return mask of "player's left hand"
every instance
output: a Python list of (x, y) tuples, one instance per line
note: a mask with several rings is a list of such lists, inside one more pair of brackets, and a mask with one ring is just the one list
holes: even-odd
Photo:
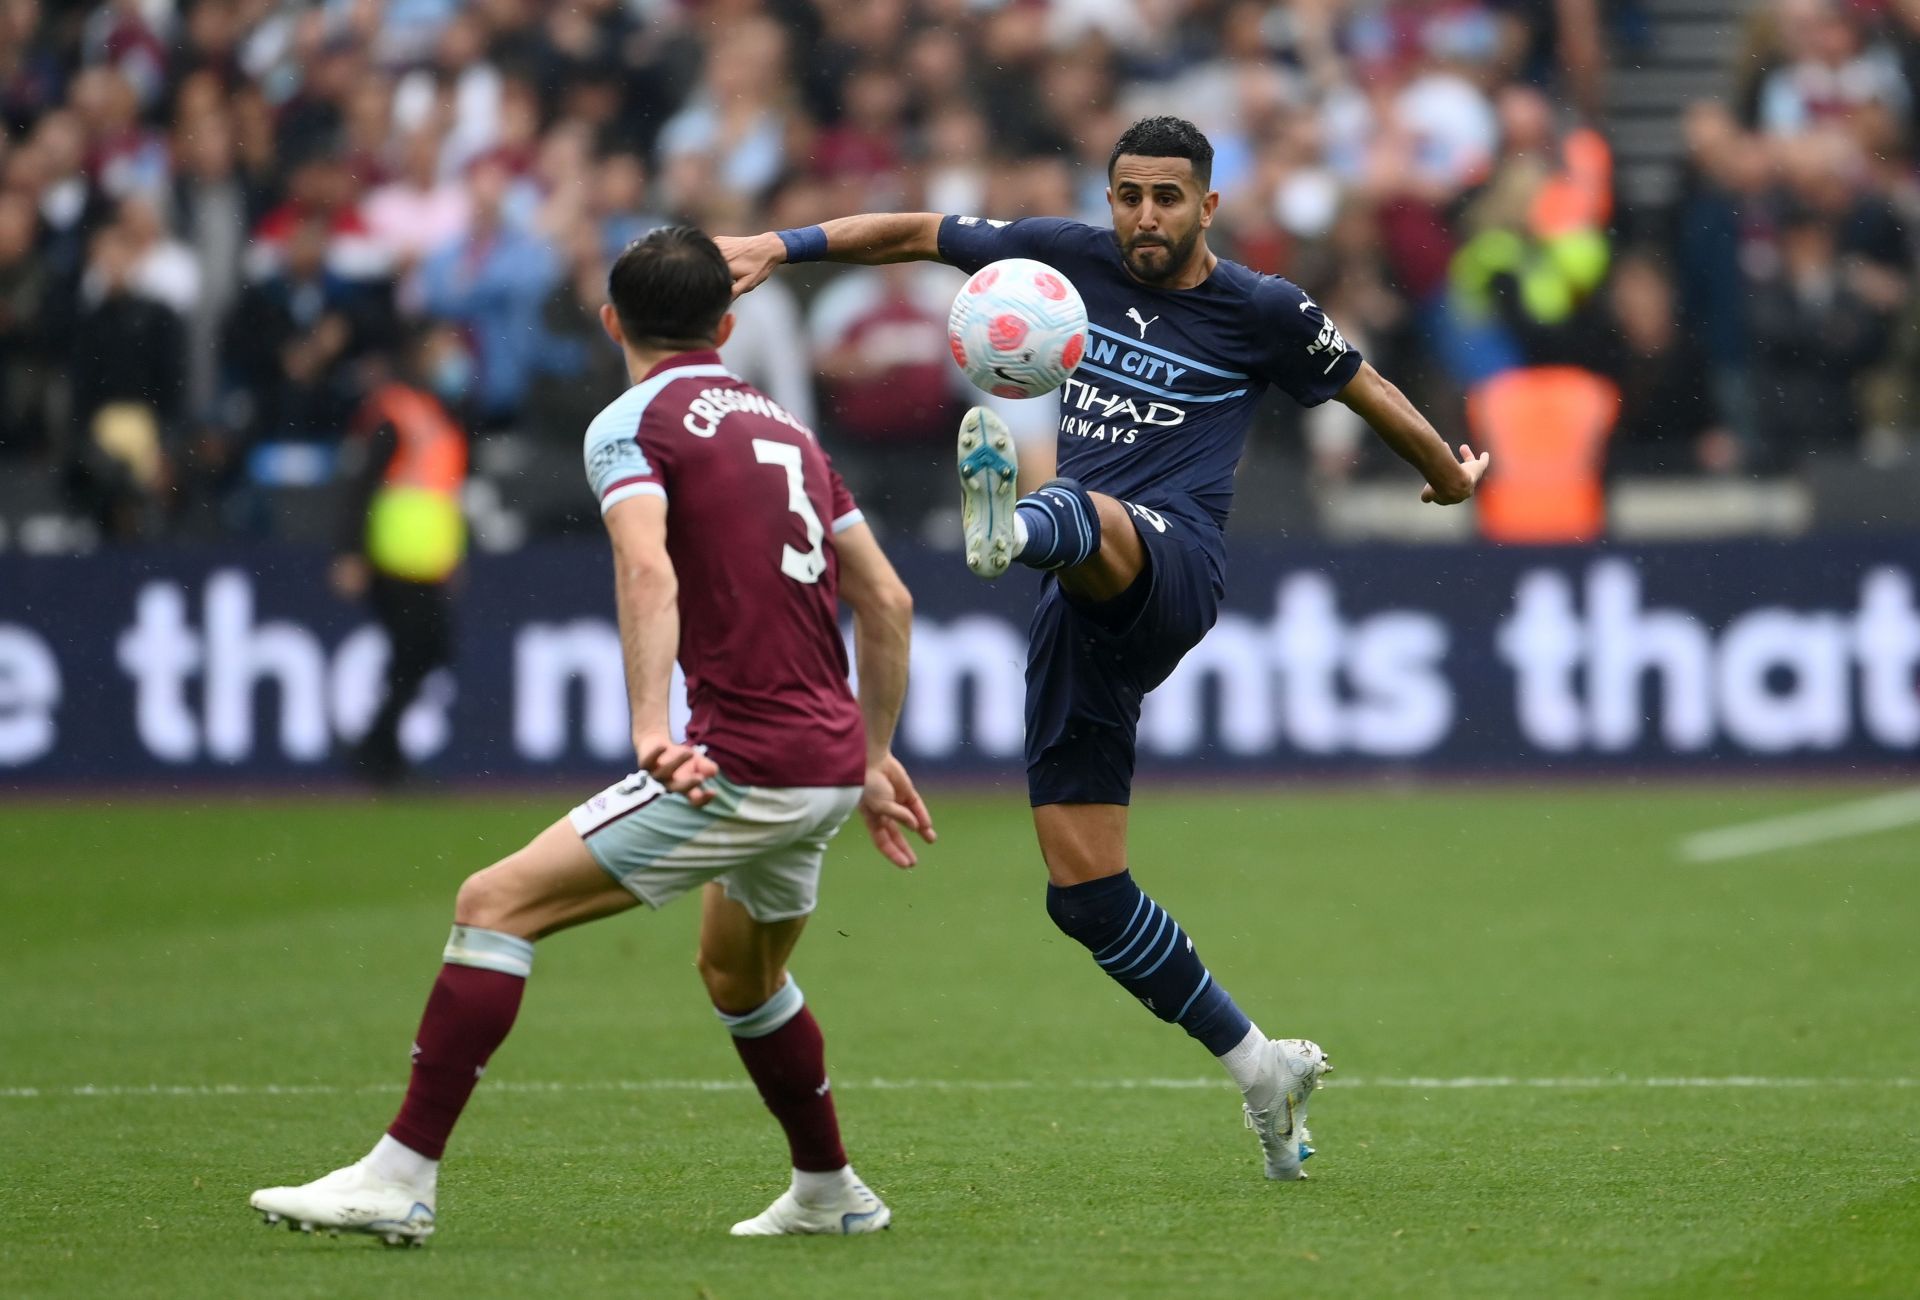
[(1424, 502), (1447, 505), (1463, 502), (1472, 496), (1490, 463), (1490, 452), (1482, 452), (1476, 457), (1468, 443), (1461, 443), (1458, 449), (1461, 460), (1460, 468), (1464, 471), (1464, 487), (1451, 483), (1446, 489), (1439, 489), (1430, 483), (1423, 488), (1420, 499)]
[(733, 294), (736, 298), (762, 283), (786, 257), (785, 245), (772, 232), (742, 237), (717, 236), (714, 242), (726, 259), (733, 278)]
[(869, 767), (859, 808), (876, 848), (898, 868), (909, 869), (917, 865), (917, 857), (900, 828), (909, 826), (927, 843), (935, 843), (937, 836), (927, 809), (902, 764), (890, 754), (881, 763)]
[(672, 741), (665, 733), (647, 733), (634, 738), (640, 770), (649, 774), (671, 793), (680, 794), (696, 807), (703, 806), (714, 798), (714, 791), (704, 783), (719, 772), (717, 764), (693, 747)]

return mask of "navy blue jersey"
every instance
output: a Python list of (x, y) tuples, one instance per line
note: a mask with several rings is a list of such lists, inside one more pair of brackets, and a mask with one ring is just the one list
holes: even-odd
[(1175, 513), (1202, 526), (1218, 573), (1224, 566), (1221, 533), (1231, 507), (1234, 475), (1253, 413), (1266, 385), (1275, 384), (1304, 406), (1316, 405), (1337, 394), (1354, 377), (1362, 360), (1320, 308), (1293, 283), (1221, 258), (1206, 281), (1191, 289), (1161, 289), (1141, 283), (1128, 274), (1113, 230), (1057, 218), (1031, 218), (1005, 223), (949, 215), (939, 226), (940, 259), (971, 273), (1000, 258), (1025, 257), (1049, 264), (1071, 280), (1087, 306), (1090, 325), (1086, 356), (1063, 388), (1057, 472), (1116, 498)]

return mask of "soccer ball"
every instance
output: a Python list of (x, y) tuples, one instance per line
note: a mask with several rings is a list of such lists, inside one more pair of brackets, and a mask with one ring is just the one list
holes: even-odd
[(1008, 398), (1031, 398), (1057, 389), (1073, 372), (1085, 352), (1088, 320), (1082, 299), (1067, 278), (1042, 262), (1015, 258), (993, 262), (972, 275), (954, 300), (949, 319), (949, 341), (954, 360), (971, 383), (985, 391)]

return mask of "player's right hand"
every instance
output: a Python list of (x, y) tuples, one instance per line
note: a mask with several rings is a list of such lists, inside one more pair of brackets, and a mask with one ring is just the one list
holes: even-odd
[(733, 277), (732, 291), (736, 298), (762, 283), (786, 257), (785, 246), (776, 234), (764, 233), (758, 235), (743, 237), (717, 236), (714, 241), (725, 257)]
[(636, 754), (640, 770), (649, 774), (671, 793), (680, 794), (697, 808), (713, 800), (714, 791), (704, 783), (718, 773), (717, 764), (693, 747), (672, 741), (665, 733), (650, 733), (635, 737)]
[(869, 766), (859, 810), (876, 848), (895, 866), (907, 870), (917, 865), (917, 858), (901, 828), (910, 827), (928, 844), (938, 839), (927, 809), (902, 764), (889, 753), (881, 763)]
[(1458, 449), (1460, 457), (1459, 468), (1464, 471), (1464, 486), (1451, 484), (1444, 488), (1436, 488), (1431, 482), (1423, 488), (1420, 499), (1424, 502), (1445, 505), (1462, 503), (1472, 496), (1490, 464), (1490, 452), (1474, 454), (1469, 444), (1461, 443)]

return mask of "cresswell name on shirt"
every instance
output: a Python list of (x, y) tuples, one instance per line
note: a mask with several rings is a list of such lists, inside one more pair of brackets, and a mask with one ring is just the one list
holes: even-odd
[(706, 388), (688, 404), (682, 425), (689, 433), (702, 438), (713, 438), (719, 431), (720, 423), (728, 415), (737, 412), (747, 412), (785, 424), (810, 439), (815, 435), (781, 406), (760, 394), (746, 389)]

